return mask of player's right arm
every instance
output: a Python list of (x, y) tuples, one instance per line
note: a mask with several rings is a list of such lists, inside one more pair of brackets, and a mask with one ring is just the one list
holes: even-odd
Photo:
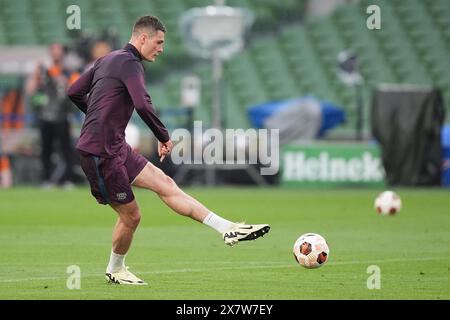
[(83, 113), (87, 113), (87, 95), (91, 89), (91, 85), (94, 73), (94, 66), (80, 76), (68, 89), (67, 94), (70, 99)]
[(170, 140), (166, 141), (168, 142), (163, 143), (159, 141), (158, 142), (158, 155), (160, 158), (160, 162), (162, 162), (166, 156), (167, 155), (168, 155), (173, 147), (173, 142)]

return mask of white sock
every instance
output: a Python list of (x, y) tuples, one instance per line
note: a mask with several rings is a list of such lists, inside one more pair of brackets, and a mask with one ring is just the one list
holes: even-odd
[(208, 212), (210, 213), (204, 218), (203, 223), (213, 228), (217, 231), (221, 233), (222, 233), (230, 229), (234, 224), (234, 223), (227, 220), (219, 216), (212, 212)]
[(125, 259), (125, 255), (123, 255), (117, 254), (112, 251), (111, 250), (111, 254), (108, 266), (107, 267), (107, 271), (108, 273), (112, 273), (117, 272), (123, 269), (125, 269), (125, 265), (124, 263)]

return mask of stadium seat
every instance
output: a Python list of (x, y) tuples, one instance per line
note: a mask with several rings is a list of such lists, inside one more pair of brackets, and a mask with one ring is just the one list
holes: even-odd
[[(224, 64), (224, 101), (228, 121), (232, 118), (231, 109), (240, 120), (234, 119), (232, 123), (248, 124), (244, 111), (247, 106), (267, 101), (309, 94), (335, 102), (351, 112), (355, 102), (355, 91), (342, 83), (336, 75), (336, 58), (338, 53), (346, 49), (352, 49), (357, 53), (361, 70), (364, 80), (366, 103), (371, 89), (379, 82), (435, 84), (442, 88), (450, 112), (450, 83), (448, 73), (448, 57), (450, 53), (450, 2), (446, 0), (367, 0), (341, 5), (328, 17), (302, 19), (305, 0), (263, 0), (256, 2), (248, 0), (227, 0), (226, 5), (246, 7), (254, 11), (256, 19), (246, 49)], [(165, 51), (156, 64), (150, 64), (146, 70), (151, 88), (157, 88), (153, 95), (159, 105), (173, 107), (179, 105), (181, 77), (186, 74), (196, 74), (203, 80), (202, 103), (196, 112), (201, 119), (210, 118), (213, 95), (213, 85), (210, 70), (210, 63), (194, 59), (185, 49), (178, 28), (178, 18), (188, 8), (210, 5), (210, 0), (61, 0), (0, 0), (0, 45), (45, 45), (57, 41), (70, 44), (70, 33), (64, 26), (67, 6), (73, 4), (80, 6), (82, 15), (82, 27), (84, 31), (98, 32), (108, 27), (113, 27), (117, 30), (121, 43), (128, 42), (132, 24), (138, 16), (146, 13), (158, 15), (167, 26)], [(372, 4), (382, 7), (382, 30), (368, 30), (366, 26), (366, 7)]]

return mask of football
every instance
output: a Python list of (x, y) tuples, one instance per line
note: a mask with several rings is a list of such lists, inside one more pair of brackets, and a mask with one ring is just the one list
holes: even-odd
[(311, 269), (320, 267), (325, 264), (328, 260), (329, 254), (329, 249), (328, 245), (326, 241), (321, 235), (313, 233), (308, 233), (300, 236), (296, 241), (294, 245), (293, 251), (295, 259), (297, 263), (306, 268)]
[(380, 194), (379, 194), (375, 200), (374, 206), (376, 211), (379, 215), (394, 215), (400, 211), (402, 206), (401, 197), (400, 199), (399, 195), (392, 191), (385, 191)]

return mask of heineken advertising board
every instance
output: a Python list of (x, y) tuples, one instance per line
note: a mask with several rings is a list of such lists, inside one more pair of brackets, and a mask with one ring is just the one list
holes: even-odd
[(316, 144), (294, 145), (287, 145), (283, 147), (282, 152), (281, 180), (283, 185), (288, 186), (350, 186), (361, 185), (380, 186), (384, 185), (384, 171), (378, 146), (371, 144), (339, 144)]

